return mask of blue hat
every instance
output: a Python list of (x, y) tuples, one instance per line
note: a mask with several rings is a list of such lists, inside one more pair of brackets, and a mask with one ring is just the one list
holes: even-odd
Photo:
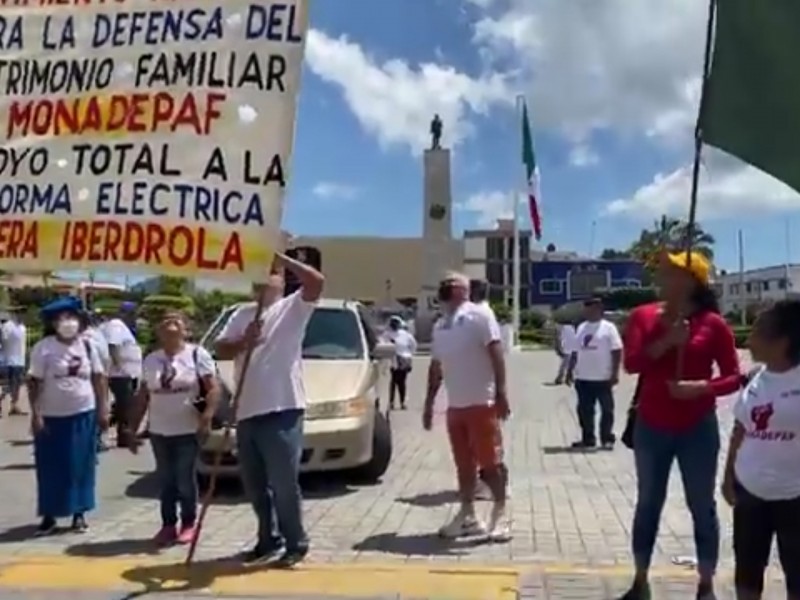
[(131, 301), (123, 301), (120, 305), (120, 310), (125, 311), (135, 311), (137, 307), (136, 303)]
[(82, 311), (83, 307), (82, 301), (76, 297), (69, 296), (67, 297), (59, 298), (46, 305), (40, 310), (40, 314), (43, 319), (47, 320), (51, 319), (64, 312), (70, 312), (79, 313)]

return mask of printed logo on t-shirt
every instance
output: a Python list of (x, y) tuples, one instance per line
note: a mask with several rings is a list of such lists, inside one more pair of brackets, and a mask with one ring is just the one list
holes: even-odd
[(770, 422), (774, 414), (775, 410), (772, 402), (767, 404), (756, 406), (751, 409), (750, 417), (754, 426), (754, 430), (747, 432), (747, 437), (767, 441), (793, 441), (796, 436), (794, 432), (790, 431), (776, 431), (770, 429)]
[(160, 385), (163, 390), (172, 390), (172, 384), (174, 380), (177, 375), (177, 372), (174, 366), (171, 362), (166, 362), (160, 377)]
[(590, 345), (593, 339), (594, 339), (594, 335), (592, 334), (588, 334), (583, 336), (582, 347), (586, 349), (595, 349), (595, 347)]
[(70, 355), (67, 362), (67, 377), (74, 377), (78, 376), (80, 369), (82, 365), (82, 357), (75, 355)]

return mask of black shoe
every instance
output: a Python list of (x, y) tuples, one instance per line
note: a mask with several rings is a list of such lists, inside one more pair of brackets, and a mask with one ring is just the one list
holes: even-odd
[(301, 549), (299, 550), (287, 550), (276, 563), (276, 567), (287, 569), (293, 568), (304, 560), (308, 553), (308, 549)]
[(617, 600), (651, 600), (651, 591), (649, 583), (634, 583), (630, 589)]
[(75, 533), (83, 533), (88, 531), (89, 527), (85, 519), (84, 515), (80, 514), (76, 514), (73, 518), (70, 530)]
[(36, 530), (34, 535), (37, 537), (42, 537), (47, 536), (52, 534), (56, 531), (57, 527), (57, 523), (55, 519), (50, 517), (44, 517), (39, 525)]
[(407, 409), (407, 407), (405, 403), (402, 403), (400, 407), (402, 411), (408, 410)]
[(611, 440), (612, 441), (604, 441), (601, 446), (602, 450), (610, 451), (614, 450), (615, 446), (615, 441)]
[(283, 548), (276, 548), (266, 551), (256, 546), (255, 548), (249, 551), (245, 552), (242, 556), (243, 563), (250, 566), (270, 564), (278, 560), (284, 555), (285, 551)]
[(699, 583), (697, 589), (696, 596), (696, 600), (716, 600), (716, 597), (713, 586), (709, 584)]
[(578, 441), (571, 444), (571, 448), (575, 450), (593, 450), (596, 446), (595, 442)]

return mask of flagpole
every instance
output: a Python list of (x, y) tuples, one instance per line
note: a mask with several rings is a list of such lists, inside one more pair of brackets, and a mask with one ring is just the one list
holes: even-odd
[[(514, 346), (518, 347), (520, 343), (521, 311), (520, 306), (521, 284), (521, 253), (519, 215), (520, 193), (524, 193), (527, 188), (527, 174), (520, 160), (520, 168), (522, 173), (523, 185), (521, 189), (512, 193), (513, 209), (513, 246), (512, 315), (512, 322), (515, 338)], [(518, 123), (522, 123), (524, 106), (524, 96), (520, 93), (516, 98), (516, 103), (518, 119)], [(524, 144), (521, 136), (519, 148)]]

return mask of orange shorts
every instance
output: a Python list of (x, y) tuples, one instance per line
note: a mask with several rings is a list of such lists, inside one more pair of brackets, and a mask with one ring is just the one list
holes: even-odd
[(460, 477), (470, 476), (474, 477), (479, 469), (490, 469), (503, 464), (503, 454), (502, 433), (499, 420), (494, 406), (474, 406), (463, 408), (450, 408), (447, 412), (447, 427), (455, 464)]

